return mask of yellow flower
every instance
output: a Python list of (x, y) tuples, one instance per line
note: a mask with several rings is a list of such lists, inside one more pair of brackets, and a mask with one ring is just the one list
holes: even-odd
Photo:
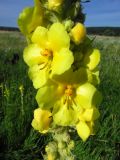
[(89, 136), (93, 134), (94, 121), (98, 119), (100, 115), (100, 114), (97, 108), (93, 106), (92, 108), (88, 108), (83, 110), (80, 114), (79, 117), (79, 121), (77, 125), (76, 126), (77, 131), (79, 136), (80, 136), (83, 141), (86, 141)]
[(74, 60), (73, 54), (72, 53), (69, 49), (70, 45), (70, 40), (69, 36), (65, 30), (65, 27), (60, 23), (54, 23), (50, 28), (49, 30), (41, 26), (37, 27), (32, 36), (32, 40), (31, 38), (33, 44), (31, 44), (27, 47), (25, 48), (24, 53), (24, 59), (30, 68), (29, 71), (29, 75), (32, 80), (33, 80), (33, 84), (36, 89), (39, 88), (44, 85), (47, 81), (49, 77), (49, 74), (53, 75), (57, 74), (59, 75), (63, 73), (70, 68)]
[[(95, 87), (88, 83), (86, 83), (74, 87), (74, 85), (70, 85), (66, 86), (65, 92), (62, 98), (62, 101), (60, 107), (57, 112), (53, 115), (53, 119), (56, 124), (59, 125), (64, 126), (71, 125), (75, 125), (75, 124), (78, 120), (80, 116), (80, 114), (84, 109), (88, 109), (91, 111), (86, 110), (88, 111), (84, 113), (83, 118), (85, 118), (89, 120), (92, 116), (93, 115), (87, 115), (90, 113), (86, 113), (92, 111), (92, 106), (93, 104), (97, 105), (99, 104), (99, 100), (100, 96)], [(78, 91), (79, 89), (79, 93)]]
[(83, 42), (84, 38), (85, 40), (86, 34), (86, 30), (85, 26), (81, 23), (77, 23), (72, 29), (70, 33), (72, 40), (77, 44), (81, 44), (79, 43)]
[(5, 84), (4, 96), (7, 98), (9, 98), (10, 94), (10, 90), (8, 89), (6, 85)]
[(43, 24), (43, 13), (44, 13), (39, 0), (34, 0), (35, 6), (33, 7), (26, 7), (20, 14), (18, 20), (18, 25), (20, 29), (20, 30), (25, 36), (29, 36), (36, 28), (38, 26), (42, 24)]
[(48, 154), (48, 158), (47, 156), (48, 160), (55, 160), (55, 158), (52, 154)]
[(24, 89), (23, 85), (20, 85), (19, 88), (20, 92), (22, 93)]
[(32, 122), (32, 124), (33, 128), (37, 130), (42, 133), (46, 133), (48, 130), (52, 121), (52, 116), (51, 112), (50, 112), (47, 110), (43, 110), (39, 108), (37, 109), (35, 109), (34, 112), (34, 118)]
[[(72, 73), (71, 71), (66, 77), (64, 73), (64, 79), (61, 79), (61, 83), (56, 84), (51, 82), (52, 83), (47, 84), (39, 89), (37, 93), (36, 98), (37, 101), (39, 106), (44, 109), (49, 109), (53, 108), (53, 120), (55, 124), (63, 126), (75, 125), (79, 120), (79, 116), (80, 114), (83, 110), (92, 108), (92, 106), (98, 106), (101, 100), (101, 95), (93, 85), (85, 81), (85, 82), (80, 83), (79, 80), (82, 77), (81, 70), (80, 70), (77, 71)], [(68, 78), (68, 81), (65, 79)], [(72, 78), (71, 76), (72, 74)], [(76, 82), (75, 80), (76, 78)]]

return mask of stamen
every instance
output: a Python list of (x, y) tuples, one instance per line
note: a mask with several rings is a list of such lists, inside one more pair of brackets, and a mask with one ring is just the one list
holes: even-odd
[(45, 49), (42, 54), (43, 56), (50, 57), (52, 56), (52, 51), (48, 50), (49, 49)]
[(39, 69), (41, 70), (45, 68), (48, 64), (49, 63), (43, 63), (39, 64), (40, 68)]
[(67, 85), (65, 90), (65, 94), (68, 96), (72, 96), (73, 92), (73, 89), (71, 85)]

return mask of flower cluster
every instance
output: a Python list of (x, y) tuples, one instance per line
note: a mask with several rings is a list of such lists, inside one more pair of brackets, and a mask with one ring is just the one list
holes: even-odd
[[(96, 87), (100, 82), (99, 78), (99, 74), (98, 65), (100, 61), (100, 54), (99, 50), (92, 47), (92, 41), (87, 37), (86, 30), (85, 26), (80, 22), (76, 22), (67, 18), (62, 19), (61, 10), (65, 8), (64, 5), (69, 2), (66, 0), (49, 0), (43, 1), (35, 0), (35, 6), (26, 8), (23, 10), (19, 17), (18, 22), (21, 32), (25, 35), (28, 41), (28, 46), (24, 50), (23, 56), (25, 61), (29, 68), (28, 74), (33, 83), (34, 88), (38, 90), (36, 95), (36, 99), (39, 107), (34, 111), (34, 118), (32, 122), (32, 127), (42, 133), (45, 133), (50, 131), (57, 126), (61, 126), (65, 127), (68, 126), (72, 127), (77, 130), (78, 135), (85, 141), (90, 135), (94, 134), (94, 129), (95, 123), (98, 118), (100, 114), (97, 108), (100, 104), (101, 100), (101, 95)], [(52, 12), (52, 18), (48, 19), (48, 18)]]

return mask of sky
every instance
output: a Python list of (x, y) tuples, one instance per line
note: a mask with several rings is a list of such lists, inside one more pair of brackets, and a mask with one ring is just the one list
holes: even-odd
[[(115, 26), (120, 27), (120, 0), (91, 0), (91, 2), (89, 3), (83, 3), (83, 7), (84, 7), (83, 11), (86, 15), (86, 19), (85, 24), (87, 26)], [(33, 5), (33, 0), (0, 0), (0, 26), (6, 26), (13, 27), (17, 27), (17, 17), (24, 7)]]

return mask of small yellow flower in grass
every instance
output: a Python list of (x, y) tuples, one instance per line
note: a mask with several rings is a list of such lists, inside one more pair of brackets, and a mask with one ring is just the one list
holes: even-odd
[(43, 10), (41, 4), (39, 0), (34, 0), (35, 6), (33, 7), (28, 7), (23, 10), (20, 14), (18, 20), (18, 25), (21, 31), (25, 36), (29, 36), (35, 29), (38, 26), (42, 24), (43, 24)]
[(85, 40), (86, 34), (86, 30), (85, 26), (81, 23), (77, 23), (72, 29), (70, 33), (72, 40), (77, 44), (81, 44), (79, 43), (83, 42), (84, 38)]
[(42, 133), (46, 133), (48, 130), (52, 121), (52, 116), (51, 112), (47, 110), (43, 110), (39, 108), (37, 109), (35, 109), (34, 112), (34, 118), (32, 122), (32, 124), (33, 128), (37, 130)]
[(7, 87), (5, 83), (5, 85), (4, 96), (7, 98), (9, 98), (10, 94), (10, 91)]
[(63, 2), (65, 0), (48, 0), (48, 8), (52, 10), (56, 10), (56, 8), (60, 6)]
[(72, 53), (69, 49), (70, 45), (70, 39), (68, 34), (65, 30), (65, 27), (60, 23), (54, 23), (50, 28), (49, 30), (41, 26), (37, 27), (32, 36), (32, 44), (25, 48), (24, 53), (24, 59), (27, 64), (30, 68), (29, 71), (29, 75), (32, 80), (33, 80), (33, 84), (36, 89), (39, 88), (44, 85), (47, 81), (49, 77), (49, 74), (53, 75), (55, 74), (59, 75), (63, 73), (70, 68), (74, 60), (73, 54)]
[(19, 87), (20, 92), (22, 93), (24, 91), (24, 87), (25, 86), (21, 85)]

